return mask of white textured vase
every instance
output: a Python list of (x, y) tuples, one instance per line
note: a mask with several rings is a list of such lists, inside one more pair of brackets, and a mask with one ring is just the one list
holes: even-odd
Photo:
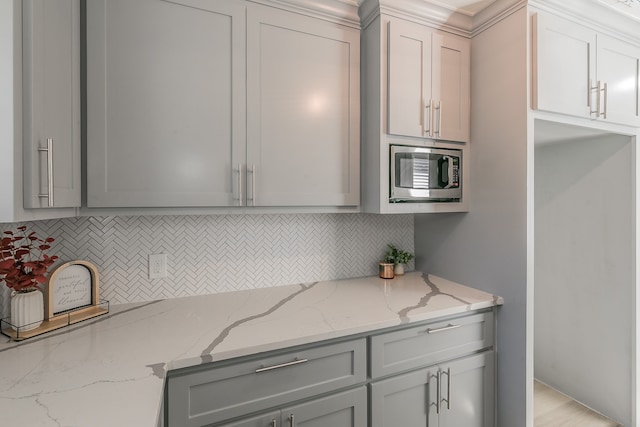
[(44, 306), (43, 295), (40, 289), (28, 292), (16, 292), (12, 293), (11, 302), (11, 324), (14, 329), (20, 332), (28, 331), (36, 328), (40, 326), (44, 319)]
[(394, 272), (395, 275), (398, 276), (404, 275), (404, 265), (400, 263), (399, 263), (395, 265)]

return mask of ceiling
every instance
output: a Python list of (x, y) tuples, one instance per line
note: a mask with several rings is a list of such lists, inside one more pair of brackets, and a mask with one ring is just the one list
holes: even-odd
[[(441, 5), (449, 9), (457, 11), (466, 15), (473, 16), (496, 1), (497, 0), (428, 0), (432, 3)], [(640, 21), (640, 0), (590, 0), (604, 4), (621, 13), (631, 16)]]

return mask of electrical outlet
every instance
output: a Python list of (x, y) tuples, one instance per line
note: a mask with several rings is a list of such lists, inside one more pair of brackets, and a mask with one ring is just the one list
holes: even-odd
[(150, 254), (149, 257), (149, 279), (166, 278), (167, 276), (167, 254)]

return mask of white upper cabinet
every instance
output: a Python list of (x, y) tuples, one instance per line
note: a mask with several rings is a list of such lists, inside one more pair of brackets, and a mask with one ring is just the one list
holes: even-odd
[(610, 37), (568, 20), (547, 13), (538, 13), (533, 16), (533, 40), (532, 107), (536, 109), (634, 126), (640, 126), (639, 96), (640, 82), (640, 47)]
[(23, 5), (23, 108), (24, 208), (58, 208), (79, 207), (81, 203), (81, 175), (80, 54), (80, 0), (62, 0), (53, 2), (44, 0), (24, 0)]
[(606, 85), (603, 89), (600, 110), (600, 114), (603, 119), (616, 123), (627, 124), (640, 127), (640, 113), (639, 109), (640, 95), (640, 46), (632, 45), (604, 35), (598, 35), (597, 46), (597, 79), (601, 86)]
[(240, 171), (245, 160), (245, 7), (243, 2), (190, 0), (173, 1), (157, 0), (92, 0), (87, 3), (87, 181), (88, 207), (139, 207), (226, 206), (241, 205)]
[(87, 187), (89, 207), (357, 206), (359, 202), (359, 30), (311, 17), (236, 0), (136, 0), (92, 0), (87, 3)]
[(327, 206), (358, 205), (360, 200), (359, 179), (360, 122), (359, 111), (359, 30), (344, 26), (267, 7), (252, 5), (248, 8), (247, 102), (247, 165), (248, 171), (247, 206)]
[(465, 38), (432, 30), (421, 25), (392, 18), (388, 24), (388, 62), (389, 72), (388, 95), (388, 133), (394, 135), (468, 142), (470, 138), (470, 42)]

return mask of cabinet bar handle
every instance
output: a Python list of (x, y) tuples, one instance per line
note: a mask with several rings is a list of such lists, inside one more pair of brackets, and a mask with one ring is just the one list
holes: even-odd
[(48, 137), (47, 142), (47, 148), (38, 148), (37, 151), (42, 152), (47, 152), (47, 194), (38, 194), (38, 198), (47, 198), (48, 200), (47, 207), (54, 207), (54, 193), (53, 160), (53, 139)]
[(441, 373), (442, 373), (439, 369), (436, 376), (437, 383), (436, 386), (437, 387), (436, 392), (437, 393), (436, 397), (437, 401), (436, 406), (436, 410), (437, 414), (440, 414), (441, 396)]
[(308, 362), (308, 359), (297, 359), (292, 361), (276, 365), (265, 367), (260, 368), (255, 370), (256, 373), (259, 373), (277, 369), (283, 368), (300, 364)]
[(295, 421), (294, 414), (291, 414), (289, 417), (289, 421), (290, 427), (295, 427)]
[(247, 173), (251, 173), (252, 177), (251, 196), (250, 200), (252, 201), (252, 206), (255, 206), (256, 188), (256, 166), (257, 165), (253, 164), (251, 170)]
[(442, 126), (442, 101), (440, 100), (437, 107), (436, 106), (436, 110), (438, 113), (438, 126), (436, 132), (438, 138), (442, 138), (441, 132)]
[(425, 331), (422, 332), (425, 333), (430, 334), (434, 333), (443, 332), (449, 330), (456, 329), (462, 326), (463, 325), (459, 325), (447, 324), (449, 325), (443, 327), (437, 328), (429, 328)]
[(271, 427), (277, 427), (277, 421), (274, 417), (274, 419), (272, 419), (271, 423)]
[(432, 100), (430, 100), (428, 104), (425, 104), (424, 120), (425, 128), (424, 133), (428, 136), (430, 136), (431, 132), (431, 114)]
[(604, 96), (604, 105), (602, 115), (604, 119), (607, 119), (607, 106), (608, 100), (607, 102), (608, 96), (608, 85), (605, 81), (603, 88)]
[(445, 399), (447, 403), (447, 409), (450, 410), (451, 390), (451, 368), (448, 368), (446, 372), (442, 372), (447, 375), (447, 388), (448, 386), (447, 395), (447, 399)]
[(237, 169), (238, 175), (237, 179), (238, 191), (238, 205), (241, 206), (243, 205), (243, 201), (242, 182), (242, 164), (238, 162), (238, 171)]
[(602, 89), (601, 82), (602, 81), (597, 81), (597, 85), (591, 87), (591, 91), (595, 90), (596, 92), (596, 102), (597, 106), (595, 111), (590, 109), (590, 113), (592, 114), (596, 114), (596, 118), (598, 118), (601, 114), (601, 99), (600, 94)]

